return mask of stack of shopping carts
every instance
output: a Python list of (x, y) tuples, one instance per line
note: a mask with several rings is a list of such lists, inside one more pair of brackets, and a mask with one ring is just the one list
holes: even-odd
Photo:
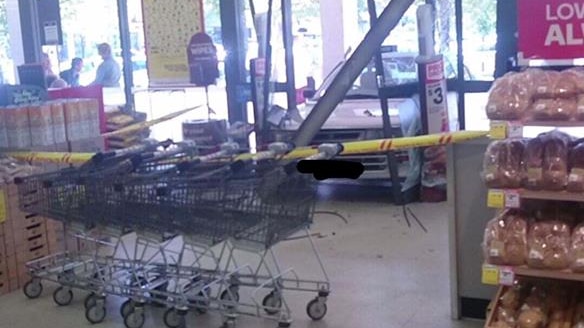
[[(85, 317), (92, 323), (99, 323), (106, 318), (105, 297), (112, 295), (127, 298), (120, 310), (127, 328), (141, 328), (145, 321), (145, 305), (152, 304), (165, 306), (164, 323), (171, 328), (184, 327), (188, 312), (203, 313), (214, 311), (220, 313), (226, 325), (233, 325), (238, 314), (247, 314), (275, 319), (282, 328), (291, 324), (291, 312), (283, 295), (289, 291), (314, 292), (317, 296), (307, 304), (307, 314), (314, 320), (321, 320), (327, 312), (326, 302), (330, 289), (327, 275), (308, 231), (314, 211), (315, 191), (311, 177), (299, 174), (292, 163), (277, 160), (292, 149), (289, 145), (278, 143), (244, 161), (234, 160), (239, 148), (233, 144), (224, 144), (217, 153), (198, 157), (195, 145), (164, 142), (98, 155), (82, 166), (25, 178), (17, 180), (21, 204), (28, 204), (23, 210), (64, 222), (68, 233), (96, 244), (91, 252), (66, 252), (49, 256), (26, 264), (33, 279), (23, 287), (29, 299), (42, 295), (42, 280), (56, 282), (59, 287), (52, 293), (55, 303), (66, 306), (72, 302), (74, 288), (88, 292), (85, 302)], [(273, 249), (275, 245), (303, 231), (313, 250), (323, 278), (319, 280), (301, 279), (293, 268), (282, 269)], [(321, 153), (308, 159), (319, 159), (333, 156), (341, 150), (338, 145), (323, 145)]]

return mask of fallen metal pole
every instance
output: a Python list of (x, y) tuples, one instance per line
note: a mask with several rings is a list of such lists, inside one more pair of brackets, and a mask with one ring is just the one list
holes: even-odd
[(337, 105), (342, 101), (356, 79), (371, 60), (390, 32), (397, 24), (407, 10), (415, 0), (391, 0), (387, 7), (383, 10), (376, 23), (366, 35), (355, 51), (342, 67), (339, 73), (334, 79), (324, 95), (317, 103), (300, 127), (295, 137), (294, 142), (295, 146), (305, 146), (309, 144), (321, 128)]

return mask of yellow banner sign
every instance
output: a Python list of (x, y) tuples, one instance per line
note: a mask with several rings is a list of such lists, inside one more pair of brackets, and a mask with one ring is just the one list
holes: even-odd
[(142, 4), (146, 50), (149, 80), (151, 85), (173, 84), (185, 84), (190, 82), (187, 49), (191, 36), (204, 30), (203, 19), (203, 7), (202, 0), (143, 0)]

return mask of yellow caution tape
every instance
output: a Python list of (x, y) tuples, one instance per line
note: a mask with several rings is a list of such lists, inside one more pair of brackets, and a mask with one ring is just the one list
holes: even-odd
[(7, 204), (6, 200), (5, 193), (3, 190), (0, 190), (0, 223), (2, 223), (6, 221), (8, 213)]
[(118, 130), (107, 133), (100, 135), (105, 138), (122, 135), (142, 130), (155, 125), (175, 118), (193, 110), (203, 107), (203, 104), (198, 106), (184, 109), (161, 117), (157, 119), (151, 120), (146, 122), (136, 123)]
[(74, 153), (52, 152), (11, 152), (6, 155), (8, 155), (19, 160), (30, 162), (39, 162), (61, 164), (81, 164), (89, 160), (95, 153)]
[[(487, 136), (488, 131), (461, 131), (457, 132), (412, 137), (349, 142), (342, 144), (344, 149), (341, 155), (352, 155), (374, 153), (383, 153), (389, 151), (422, 147), (437, 146), (463, 142)], [(90, 159), (95, 154), (89, 153), (63, 153), (41, 152), (13, 152), (8, 155), (20, 160), (31, 162), (43, 162), (67, 164), (77, 164), (82, 163)], [(317, 154), (319, 149), (316, 145), (311, 147), (300, 147), (295, 149), (283, 157), (283, 159), (290, 159), (305, 158)], [(253, 158), (257, 155), (251, 153), (247, 153), (236, 156), (235, 160), (244, 160)]]

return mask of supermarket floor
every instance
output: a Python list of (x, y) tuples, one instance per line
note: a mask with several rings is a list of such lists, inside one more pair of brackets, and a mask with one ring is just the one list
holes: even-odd
[[(288, 301), (293, 313), (293, 327), (334, 328), (370, 327), (397, 328), (445, 328), (482, 327), (481, 322), (452, 322), (450, 316), (447, 207), (445, 203), (439, 204), (416, 204), (409, 206), (427, 229), (427, 233), (414, 223), (410, 229), (402, 215), (402, 209), (385, 203), (380, 189), (357, 187), (341, 188), (337, 186), (320, 186), (320, 200), (317, 211), (333, 211), (342, 215), (346, 221), (330, 214), (317, 214), (311, 233), (319, 234), (316, 242), (329, 273), (333, 291), (328, 300), (328, 315), (320, 322), (312, 322), (305, 314), (306, 303), (315, 296), (311, 294), (290, 294)], [(57, 307), (51, 297), (52, 287), (48, 286), (39, 300), (28, 300), (19, 292), (0, 297), (0, 327), (15, 328), (44, 327), (74, 328), (91, 326), (84, 317), (82, 304), (84, 293), (76, 291), (73, 303), (67, 307)], [(307, 239), (300, 239), (280, 244), (276, 250), (281, 262), (293, 265), (300, 275), (317, 272)], [(110, 298), (107, 304), (108, 315), (105, 322), (95, 326), (104, 328), (123, 327), (123, 321), (118, 313), (122, 299)], [(216, 312), (200, 316), (188, 315), (187, 327), (219, 327), (221, 323), (220, 316)], [(256, 318), (240, 317), (237, 326), (241, 328), (264, 327), (277, 327), (274, 322)], [(162, 309), (148, 308), (146, 327), (164, 327), (162, 320)]]

